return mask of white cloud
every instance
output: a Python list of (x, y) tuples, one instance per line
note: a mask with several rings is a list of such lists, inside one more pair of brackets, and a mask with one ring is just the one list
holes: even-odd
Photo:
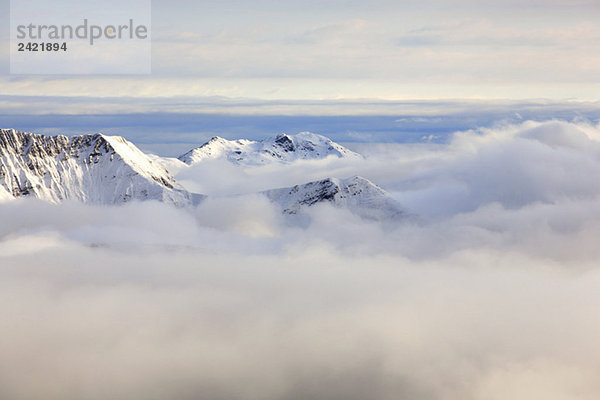
[[(0, 398), (11, 400), (38, 398), (57, 399), (237, 398), (242, 399), (475, 399), (597, 399), (600, 392), (597, 304), (600, 300), (597, 238), (600, 233), (600, 187), (595, 183), (600, 162), (597, 127), (559, 122), (526, 124), (459, 133), (449, 145), (371, 147), (372, 156), (360, 164), (300, 164), (289, 167), (290, 179), (308, 178), (329, 168), (337, 172), (356, 170), (377, 177), (402, 198), (429, 218), (390, 229), (324, 205), (310, 210), (311, 223), (305, 227), (291, 226), (262, 198), (255, 196), (211, 200), (192, 212), (152, 202), (113, 207), (95, 207), (72, 203), (53, 205), (32, 201), (11, 202), (0, 205), (0, 333)], [(224, 173), (221, 189), (215, 179), (204, 184), (201, 173), (188, 177), (216, 190), (231, 188), (237, 179), (248, 191), (268, 177), (273, 184), (285, 181), (284, 168)]]

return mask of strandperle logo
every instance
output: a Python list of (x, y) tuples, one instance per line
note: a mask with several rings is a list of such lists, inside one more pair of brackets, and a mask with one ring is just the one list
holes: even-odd
[(65, 74), (69, 75), (96, 74), (130, 74), (135, 75), (151, 73), (152, 22), (151, 13), (151, 0), (61, 0), (58, 8), (57, 2), (46, 0), (10, 0), (10, 74)]
[(24, 40), (47, 40), (88, 39), (90, 45), (94, 45), (94, 42), (102, 39), (115, 40), (131, 40), (138, 39), (143, 40), (148, 38), (148, 26), (141, 24), (136, 24), (133, 19), (129, 19), (128, 23), (112, 25), (111, 24), (101, 25), (89, 24), (88, 19), (83, 19), (83, 23), (75, 26), (71, 25), (42, 25), (30, 23), (26, 25), (22, 24), (16, 27), (17, 33), (17, 39)]

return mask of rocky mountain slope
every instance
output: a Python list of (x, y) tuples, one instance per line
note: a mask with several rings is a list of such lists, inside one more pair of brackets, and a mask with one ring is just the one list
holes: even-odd
[(65, 136), (47, 136), (21, 132), (13, 130), (0, 130), (0, 186), (12, 197), (30, 196), (52, 202), (72, 199), (94, 204), (113, 204), (136, 200), (156, 200), (168, 202), (183, 206), (192, 203), (192, 195), (185, 191), (163, 167), (153, 162), (135, 146), (121, 137), (96, 134), (69, 137)]
[(340, 208), (345, 208), (364, 218), (377, 220), (401, 218), (407, 215), (401, 204), (394, 199), (385, 191), (365, 178), (356, 176), (344, 179), (329, 178), (292, 187), (270, 190), (263, 192), (271, 201), (281, 206), (285, 214), (297, 214), (305, 207), (309, 207), (321, 203), (328, 203)]

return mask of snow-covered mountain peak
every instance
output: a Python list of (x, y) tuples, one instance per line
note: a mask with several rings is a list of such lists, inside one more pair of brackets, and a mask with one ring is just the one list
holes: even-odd
[(12, 197), (31, 196), (53, 202), (58, 202), (65, 199), (74, 199), (97, 204), (111, 204), (133, 200), (154, 199), (184, 205), (190, 202), (190, 196), (163, 167), (157, 164), (124, 138), (116, 136), (106, 136), (98, 133), (78, 136), (47, 136), (16, 131), (17, 130), (0, 130), (0, 184)]
[(184, 190), (169, 173), (164, 167), (157, 163), (154, 163), (149, 157), (130, 142), (120, 136), (107, 136), (100, 134), (102, 140), (106, 142), (113, 151), (117, 154), (133, 169), (139, 174), (158, 183), (171, 189), (175, 189)]
[(407, 215), (403, 207), (384, 190), (367, 179), (359, 176), (355, 176), (345, 179), (329, 178), (287, 188), (276, 189), (263, 192), (270, 200), (280, 205), (286, 214), (297, 214), (304, 207), (309, 207), (319, 203), (329, 203), (339, 208), (347, 208), (352, 212), (364, 218), (379, 220), (400, 218)]
[(274, 162), (289, 163), (301, 159), (319, 159), (334, 156), (341, 158), (361, 158), (361, 156), (321, 135), (308, 132), (302, 132), (294, 135), (289, 135), (284, 133), (259, 141), (254, 141), (243, 139), (229, 140), (218, 137), (214, 137), (201, 146), (190, 151), (179, 157), (180, 160), (190, 165), (210, 159), (224, 159), (235, 164), (252, 165), (261, 165)]

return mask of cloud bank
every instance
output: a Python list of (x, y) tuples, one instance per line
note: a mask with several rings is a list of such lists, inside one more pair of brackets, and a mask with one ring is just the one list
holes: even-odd
[(272, 184), (324, 174), (358, 172), (383, 186), (421, 218), (393, 227), (363, 221), (347, 212), (323, 205), (309, 210), (310, 223), (305, 226), (290, 224), (263, 197), (252, 195), (214, 199), (189, 212), (153, 202), (113, 207), (92, 207), (74, 203), (51, 205), (34, 201), (13, 201), (0, 205), (0, 333), (0, 396), (4, 399), (309, 399), (533, 399), (595, 399), (599, 396), (600, 346), (597, 342), (600, 271), (597, 267), (600, 206), (598, 175), (600, 164), (600, 132), (596, 126), (558, 122), (530, 123), (456, 133), (448, 144), (365, 146), (366, 160), (356, 163), (301, 163), (290, 166), (218, 172), (216, 165), (188, 171), (187, 180), (216, 194), (231, 192), (237, 183), (247, 194), (268, 180)]

